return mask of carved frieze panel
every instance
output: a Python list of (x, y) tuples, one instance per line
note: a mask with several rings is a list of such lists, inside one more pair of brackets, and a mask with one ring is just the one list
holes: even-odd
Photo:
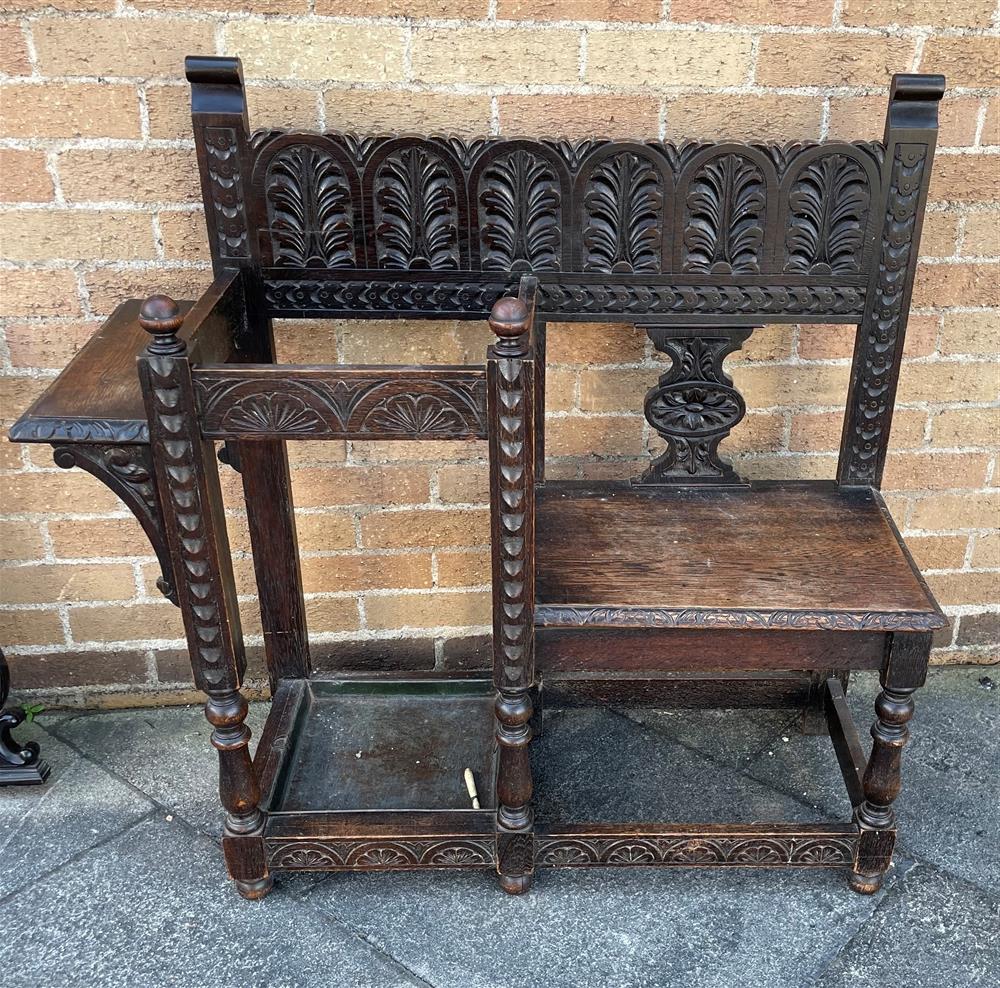
[[(567, 141), (350, 136), (260, 132), (250, 142), (253, 170), (251, 216), (263, 247), (268, 300), (273, 312), (353, 312), (442, 310), (483, 313), (493, 301), (473, 291), (480, 271), (509, 284), (524, 272), (538, 272), (542, 281), (541, 311), (573, 312), (754, 312), (860, 317), (859, 304), (874, 257), (881, 187), (881, 145), (838, 142), (781, 145), (641, 143), (603, 140)], [(378, 304), (363, 287), (337, 282), (304, 287), (307, 271), (356, 268), (377, 295), (391, 279), (429, 277), (412, 299), (409, 289)], [(440, 307), (429, 300), (443, 291), (453, 297)], [(457, 279), (468, 271), (466, 286), (444, 280), (451, 271)]]
[(302, 371), (299, 377), (231, 369), (195, 371), (196, 393), (202, 416), (202, 433), (207, 437), (337, 438), (454, 439), (484, 438), (486, 434), (485, 372), (474, 370), (402, 371), (391, 376), (384, 371), (362, 372), (319, 368)]
[(454, 174), (442, 155), (422, 143), (402, 144), (386, 155), (375, 172), (373, 183), (375, 261), (377, 267), (406, 270), (456, 270), (461, 267), (459, 246), (458, 185)]
[(563, 267), (563, 211), (566, 195), (561, 178), (551, 160), (538, 151), (516, 145), (514, 150), (491, 156), (480, 173), (476, 185), (477, 218), (482, 269), (513, 272), (532, 271), (557, 271)]

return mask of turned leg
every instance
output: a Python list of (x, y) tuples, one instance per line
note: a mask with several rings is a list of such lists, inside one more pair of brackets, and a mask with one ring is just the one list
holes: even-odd
[(248, 712), (247, 700), (236, 690), (210, 692), (206, 707), (206, 717), (213, 728), (211, 742), (219, 753), (219, 786), (221, 802), (227, 813), (223, 832), (223, 846), (227, 867), (241, 895), (248, 899), (261, 899), (270, 891), (273, 883), (267, 867), (263, 839), (265, 815), (259, 807), (260, 790), (249, 752), (250, 731), (244, 722)]
[(497, 696), (495, 709), (499, 750), (499, 765), (497, 779), (497, 856), (501, 887), (508, 893), (518, 894), (528, 891), (533, 875), (533, 816), (530, 803), (533, 790), (528, 748), (531, 736), (532, 701), (527, 691), (510, 692), (502, 691)]
[(930, 647), (930, 635), (896, 633), (893, 637), (880, 678), (882, 688), (875, 702), (876, 719), (871, 729), (872, 749), (863, 777), (864, 800), (856, 811), (855, 817), (861, 831), (857, 855), (850, 878), (851, 889), (862, 894), (873, 894), (881, 888), (885, 874), (891, 863), (896, 834), (893, 804), (901, 791), (901, 753), (909, 738), (908, 724), (914, 713), (913, 692), (924, 682)]

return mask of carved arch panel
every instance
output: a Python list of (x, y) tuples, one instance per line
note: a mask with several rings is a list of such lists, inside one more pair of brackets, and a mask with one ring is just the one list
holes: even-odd
[(806, 149), (796, 156), (783, 176), (779, 193), (780, 212), (779, 226), (785, 242), (776, 246), (780, 267), (784, 272), (818, 276), (860, 276), (868, 269), (877, 235), (880, 178), (872, 157), (859, 149), (848, 146), (833, 148), (819, 146)]
[(554, 152), (534, 142), (510, 141), (489, 146), (478, 158), (470, 173), (469, 194), (472, 205), (472, 250), (477, 253), (479, 269), (510, 272), (570, 270), (572, 263), (570, 248), (572, 237), (565, 229), (571, 206), (571, 186), (566, 165)]
[(324, 135), (279, 135), (266, 146), (258, 158), (253, 172), (252, 187), (257, 204), (261, 255), (265, 266), (306, 269), (364, 268), (366, 263), (360, 180), (354, 163), (342, 147)]
[(665, 250), (664, 231), (670, 230), (673, 182), (665, 160), (645, 145), (620, 142), (601, 146), (581, 163), (575, 186), (575, 211), (580, 233), (575, 239), (579, 255), (575, 260), (574, 269), (587, 273), (624, 274), (657, 274), (669, 266), (669, 252)]
[(368, 161), (363, 180), (369, 261), (372, 268), (406, 271), (456, 271), (469, 269), (468, 203), (462, 165), (447, 145), (441, 141), (400, 138), (383, 143)]
[(757, 275), (773, 271), (770, 246), (776, 227), (777, 201), (777, 175), (773, 162), (758, 149), (744, 145), (726, 144), (712, 147), (687, 160), (678, 180), (677, 195), (679, 210), (674, 238), (675, 270), (692, 274), (738, 276)]

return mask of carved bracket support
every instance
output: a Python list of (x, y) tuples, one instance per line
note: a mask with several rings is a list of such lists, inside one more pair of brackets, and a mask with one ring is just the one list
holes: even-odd
[(169, 550), (165, 533), (149, 445), (66, 444), (54, 446), (54, 460), (58, 466), (67, 469), (78, 467), (90, 473), (112, 490), (134, 514), (147, 536), (160, 564), (161, 574), (157, 581), (157, 587), (166, 598), (176, 605), (178, 601)]
[(752, 333), (753, 327), (699, 329), (694, 327), (650, 327), (645, 328), (656, 350), (671, 357), (671, 367), (647, 393), (644, 406), (645, 417), (651, 426), (667, 443), (667, 450), (655, 460), (641, 477), (633, 480), (633, 485), (743, 484), (731, 465), (718, 456), (718, 445), (743, 418), (746, 412), (745, 401), (721, 366), (727, 356), (739, 350)]

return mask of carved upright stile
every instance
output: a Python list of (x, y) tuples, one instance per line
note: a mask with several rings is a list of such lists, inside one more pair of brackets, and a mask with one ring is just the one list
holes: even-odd
[(139, 323), (154, 336), (138, 363), (150, 430), (151, 450), (172, 558), (176, 561), (178, 603), (181, 607), (196, 686), (208, 694), (206, 717), (213, 726), (212, 743), (219, 751), (221, 800), (227, 812), (223, 843), (228, 868), (241, 893), (248, 898), (262, 897), (270, 887), (263, 842), (264, 815), (259, 808), (260, 792), (249, 751), (250, 732), (244, 722), (249, 708), (239, 691), (246, 664), (229, 547), (213, 449), (200, 434), (191, 371), (184, 342), (176, 335), (183, 321), (175, 302), (165, 296), (151, 296), (142, 306)]
[(498, 752), (497, 787), (497, 856), (502, 888), (513, 894), (525, 892), (530, 886), (534, 866), (533, 827), (531, 806), (532, 784), (528, 747), (531, 737), (532, 700), (530, 691), (534, 684), (533, 639), (534, 581), (534, 466), (533, 389), (535, 374), (530, 347), (530, 332), (534, 315), (535, 278), (524, 277), (520, 299), (502, 298), (491, 311), (490, 326), (500, 339), (490, 348), (487, 362), (493, 564), (493, 646)]
[(877, 263), (872, 265), (867, 303), (858, 330), (838, 470), (838, 482), (843, 485), (880, 485), (884, 468), (928, 186), (938, 127), (938, 104), (944, 92), (943, 76), (894, 76), (885, 131), (885, 171), (887, 175), (881, 213), (883, 220)]

